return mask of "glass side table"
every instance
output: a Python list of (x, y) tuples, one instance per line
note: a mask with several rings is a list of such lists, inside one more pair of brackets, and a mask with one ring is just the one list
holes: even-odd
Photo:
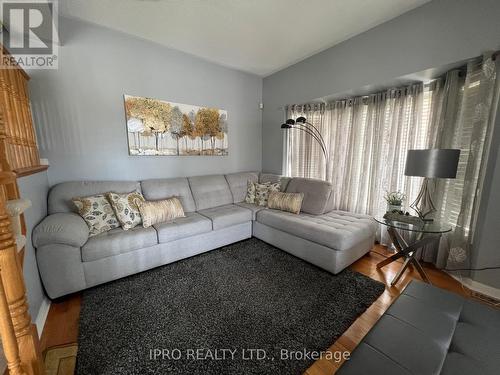
[[(399, 280), (406, 269), (411, 264), (415, 267), (424, 281), (430, 283), (429, 279), (426, 274), (422, 266), (416, 257), (417, 250), (432, 243), (438, 243), (442, 234), (452, 230), (451, 226), (436, 221), (424, 222), (417, 224), (412, 224), (399, 221), (386, 219), (382, 217), (376, 217), (375, 220), (381, 224), (387, 226), (387, 230), (397, 252), (393, 255), (382, 261), (377, 264), (377, 268), (381, 268), (401, 258), (405, 258), (402, 266), (391, 282), (391, 286), (395, 285)], [(400, 232), (402, 231), (408, 231), (417, 233), (415, 241), (409, 245)]]

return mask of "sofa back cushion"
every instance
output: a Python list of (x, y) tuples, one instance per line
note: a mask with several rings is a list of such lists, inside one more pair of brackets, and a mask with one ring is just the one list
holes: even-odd
[(247, 193), (247, 181), (258, 182), (258, 172), (240, 172), (238, 173), (234, 173), (225, 175), (227, 181), (231, 191), (233, 198), (233, 203), (239, 203), (244, 201)]
[(140, 192), (141, 188), (139, 182), (135, 181), (77, 181), (73, 182), (65, 182), (54, 185), (50, 190), (48, 196), (48, 214), (70, 212), (78, 212), (78, 211), (71, 198), (78, 197), (85, 197), (100, 194), (104, 194), (108, 192), (125, 193), (131, 192), (136, 190)]
[(188, 177), (188, 179), (192, 194), (196, 205), (196, 209), (200, 210), (220, 206), (233, 203), (233, 198), (228, 184), (225, 177), (222, 175), (209, 175), (205, 176)]
[(277, 174), (267, 173), (260, 173), (259, 178), (259, 183), (277, 183), (279, 182), (281, 186), (279, 190), (283, 192), (286, 191), (287, 186), (291, 178), (289, 177), (282, 176)]
[(304, 197), (302, 204), (301, 212), (303, 212), (315, 215), (319, 215), (325, 213), (327, 208), (327, 204), (331, 195), (332, 187), (331, 183), (321, 180), (302, 178), (292, 178), (288, 184), (285, 192), (294, 193), (304, 193)]
[(192, 212), (196, 211), (195, 202), (192, 195), (188, 180), (187, 178), (169, 178), (165, 179), (153, 179), (141, 181), (142, 192), (146, 200), (161, 200), (176, 196), (180, 201), (185, 212)]

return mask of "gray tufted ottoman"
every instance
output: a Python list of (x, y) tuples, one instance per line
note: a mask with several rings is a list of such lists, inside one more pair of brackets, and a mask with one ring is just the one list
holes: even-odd
[(346, 362), (337, 373), (341, 375), (362, 374), (378, 375), (433, 374), (460, 375), (500, 374), (500, 311), (421, 282), (413, 281), (386, 312), (353, 352), (350, 360)]

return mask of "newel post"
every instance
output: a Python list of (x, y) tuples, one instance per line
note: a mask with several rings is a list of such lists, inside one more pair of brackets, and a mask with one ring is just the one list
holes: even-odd
[(5, 292), (1, 278), (0, 279), (0, 336), (3, 346), (5, 358), (7, 362), (7, 367), (10, 375), (24, 375), (26, 374), (22, 368), (19, 353), (19, 351), (13, 325), (11, 319)]
[[(43, 374), (42, 363), (39, 348), (38, 336), (35, 325), (31, 322), (26, 295), (26, 291), (20, 262), (9, 216), (6, 210), (6, 191), (5, 186), (11, 185), (15, 180), (16, 177), (14, 173), (0, 170), (0, 273), (9, 314), (12, 326), (17, 342), (17, 349), (21, 363), (22, 368), (27, 375), (39, 375)], [(11, 347), (8, 338), (6, 342), (2, 341), (5, 353), (15, 353), (16, 349)], [(1, 336), (9, 337), (9, 324), (0, 324)], [(12, 372), (12, 374), (18, 374), (23, 372)]]

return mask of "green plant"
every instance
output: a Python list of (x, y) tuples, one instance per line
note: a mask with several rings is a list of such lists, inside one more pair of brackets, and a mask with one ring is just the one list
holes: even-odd
[(399, 191), (395, 191), (391, 192), (386, 191), (386, 196), (385, 194), (384, 198), (389, 205), (401, 206), (407, 195)]

